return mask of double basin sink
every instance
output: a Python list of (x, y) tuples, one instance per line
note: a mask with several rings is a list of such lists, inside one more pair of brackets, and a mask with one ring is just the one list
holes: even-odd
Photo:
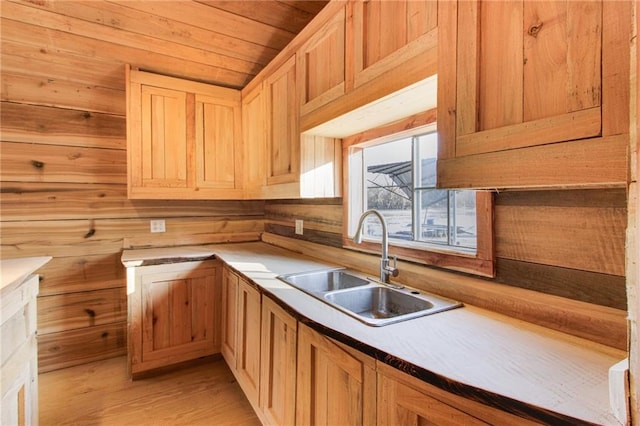
[(342, 268), (324, 270), (282, 275), (277, 278), (298, 289), (359, 320), (367, 325), (376, 326), (381, 326), (436, 313), (462, 306), (459, 302), (406, 288), (392, 288), (373, 279), (364, 277), (357, 273)]

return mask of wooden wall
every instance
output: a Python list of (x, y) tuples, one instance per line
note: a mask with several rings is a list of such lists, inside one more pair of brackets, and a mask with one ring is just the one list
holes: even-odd
[[(584, 190), (524, 191), (495, 193), (495, 223), (496, 277), (491, 281), (626, 311), (625, 264), (626, 194), (625, 189), (590, 189)], [(342, 216), (342, 199), (302, 200), (268, 201), (265, 207), (265, 231), (280, 235), (341, 248)], [(304, 234), (300, 236), (294, 233), (294, 219), (304, 219)]]
[[(119, 260), (123, 247), (163, 246), (238, 240), (256, 240), (263, 229), (263, 201), (129, 201), (126, 194), (126, 154), (124, 61), (129, 48), (66, 33), (56, 32), (8, 19), (2, 18), (2, 87), (0, 156), (1, 221), (1, 258), (51, 255), (54, 259), (40, 271), (42, 277), (38, 313), (40, 371), (45, 371), (124, 354), (126, 349), (126, 312), (125, 271)], [(148, 227), (150, 218), (166, 218), (166, 234), (151, 234)]]
[[(342, 199), (267, 201), (131, 201), (126, 198), (126, 183), (124, 62), (179, 76), (189, 71), (202, 81), (225, 75), (202, 56), (174, 57), (175, 48), (165, 48), (162, 53), (145, 50), (140, 37), (118, 38), (121, 22), (113, 22), (110, 30), (93, 31), (96, 25), (74, 18), (64, 18), (48, 8), (51, 2), (2, 2), (1, 32), (2, 86), (0, 112), (0, 232), (2, 236), (0, 255), (4, 258), (49, 255), (54, 259), (40, 271), (42, 276), (39, 304), (39, 345), (40, 369), (46, 371), (125, 353), (126, 302), (124, 269), (119, 261), (122, 248), (256, 239), (263, 228), (269, 232), (341, 248)], [(625, 311), (624, 266), (624, 230), (626, 223), (626, 196), (624, 190), (506, 192), (496, 195), (497, 282)], [(150, 218), (166, 218), (166, 234), (149, 233)], [(304, 236), (294, 235), (293, 219), (304, 219)], [(246, 74), (234, 73), (240, 88), (255, 71)], [(166, 32), (176, 45), (184, 43), (181, 33)]]

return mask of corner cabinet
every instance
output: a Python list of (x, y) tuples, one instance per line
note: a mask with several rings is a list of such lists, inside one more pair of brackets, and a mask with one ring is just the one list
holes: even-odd
[(340, 425), (370, 425), (376, 423), (376, 376), (374, 359), (334, 341), (305, 326), (300, 324), (298, 332), (296, 423), (302, 425), (317, 424)]
[(128, 190), (129, 198), (150, 199), (209, 199), (242, 198), (242, 137), (241, 96), (239, 91), (130, 69), (127, 66), (127, 116)]
[(220, 272), (219, 264), (213, 261), (190, 262), (133, 267), (128, 267), (128, 341), (129, 369), (132, 376), (142, 372), (213, 354), (220, 352)]
[(626, 134), (628, 130), (628, 94), (624, 90), (628, 81), (628, 57), (629, 13), (627, 4), (597, 0), (583, 1), (520, 1), (507, 2), (475, 1), (444, 2), (441, 6), (443, 18), (439, 29), (439, 67), (443, 70), (438, 81), (438, 119), (439, 139), (438, 186), (445, 188), (471, 187), (490, 188), (559, 185), (570, 186), (626, 183)]

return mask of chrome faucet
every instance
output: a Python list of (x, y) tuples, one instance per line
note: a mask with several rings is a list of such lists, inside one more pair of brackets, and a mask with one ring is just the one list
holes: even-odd
[[(394, 256), (394, 265), (391, 267), (388, 256), (388, 240), (387, 223), (383, 216), (378, 210), (371, 209), (366, 211), (360, 216), (355, 235), (353, 241), (359, 245), (362, 241), (362, 230), (365, 218), (370, 215), (376, 216), (380, 221), (382, 228), (382, 248), (380, 266), (380, 281), (391, 286), (396, 286), (396, 285), (390, 283), (390, 276), (397, 277), (399, 273), (397, 266), (397, 258)], [(402, 286), (397, 285), (397, 287), (402, 288)]]

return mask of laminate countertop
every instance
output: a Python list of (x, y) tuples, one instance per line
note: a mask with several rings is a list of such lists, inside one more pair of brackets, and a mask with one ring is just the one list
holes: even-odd
[(277, 275), (309, 271), (338, 266), (264, 243), (255, 242), (166, 249), (126, 250), (121, 258), (126, 267), (181, 261), (218, 258), (251, 281), (267, 294), (296, 315), (298, 320), (344, 343), (418, 378), (456, 394), (547, 424), (570, 424), (591, 423), (609, 425), (620, 425), (609, 405), (608, 369), (627, 356), (625, 352), (469, 305), (448, 311), (381, 327), (368, 326), (277, 279)]

